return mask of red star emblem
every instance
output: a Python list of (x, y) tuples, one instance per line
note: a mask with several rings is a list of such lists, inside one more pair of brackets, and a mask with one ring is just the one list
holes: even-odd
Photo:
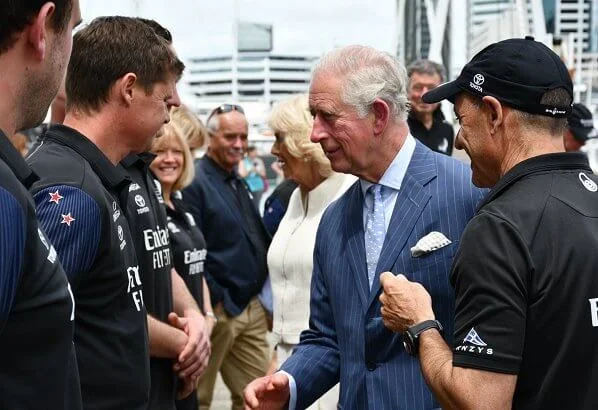
[(57, 204), (59, 204), (60, 200), (64, 199), (62, 198), (64, 197), (60, 195), (58, 190), (57, 190), (53, 193), (49, 193), (50, 197), (50, 198), (49, 202), (53, 202)]
[(63, 213), (62, 218), (61, 224), (67, 224), (70, 228), (71, 223), (76, 219), (72, 217), (70, 213), (69, 213), (65, 215)]

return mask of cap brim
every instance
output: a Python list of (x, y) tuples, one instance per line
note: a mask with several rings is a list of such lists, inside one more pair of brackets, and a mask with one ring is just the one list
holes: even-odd
[(437, 87), (429, 91), (422, 96), (422, 100), (426, 103), (437, 103), (445, 99), (449, 100), (453, 104), (458, 93), (462, 91), (457, 84), (456, 81), (452, 81), (440, 85)]
[(572, 127), (570, 126), (569, 128), (576, 139), (580, 141), (585, 141), (591, 138), (595, 138), (594, 133), (595, 135), (594, 129), (592, 128), (580, 127)]

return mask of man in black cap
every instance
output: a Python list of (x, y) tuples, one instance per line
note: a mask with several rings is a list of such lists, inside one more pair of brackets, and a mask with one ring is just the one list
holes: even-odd
[(557, 55), (541, 43), (526, 38), (505, 40), (485, 48), (466, 65), (458, 78), (427, 93), (423, 99), (430, 104), (447, 98), (452, 101), (461, 126), (455, 146), (467, 151), (471, 158), (473, 183), (481, 187), (493, 187), (465, 229), (453, 263), (451, 281), (455, 289), (455, 329), (453, 350), (444, 341), (431, 304), (431, 297), (420, 284), (408, 281), (403, 275), (382, 274), (382, 315), (386, 326), (396, 332), (403, 332), (406, 347), (420, 360), (424, 377), (443, 408), (598, 409), (598, 276), (595, 271), (598, 264), (598, 178), (593, 175), (584, 154), (563, 152), (562, 137), (571, 108), (573, 87), (566, 68)]
[(573, 104), (571, 113), (568, 118), (568, 127), (564, 135), (564, 147), (567, 152), (571, 152), (580, 151), (581, 147), (583, 147), (588, 139), (598, 137), (598, 133), (594, 128), (593, 116), (589, 109), (584, 105), (580, 103)]

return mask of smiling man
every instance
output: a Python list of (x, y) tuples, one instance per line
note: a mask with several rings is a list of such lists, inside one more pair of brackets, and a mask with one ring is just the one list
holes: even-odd
[[(313, 71), (309, 94), (309, 107), (314, 118), (311, 140), (320, 144), (335, 171), (355, 175), (360, 179), (325, 211), (318, 228), (313, 257), (309, 329), (303, 332), (294, 352), (275, 375), (254, 380), (245, 390), (247, 408), (255, 409), (306, 408), (338, 382), (340, 387), (339, 409), (435, 409), (439, 405), (426, 386), (417, 363), (404, 350), (401, 338), (384, 327), (379, 310), (380, 284), (377, 277), (382, 271), (407, 272), (412, 280), (422, 283), (429, 291), (438, 296), (435, 305), (449, 338), (452, 331), (453, 298), (448, 278), (450, 266), (460, 235), (483, 193), (469, 182), (470, 173), (465, 165), (451, 158), (433, 152), (411, 136), (406, 121), (408, 110), (406, 69), (390, 54), (362, 46), (350, 46), (333, 51), (324, 56)], [(435, 232), (448, 239), (434, 247), (422, 247), (417, 242)]]
[(438, 318), (433, 304), (437, 297), (402, 275), (382, 274), (383, 295), (381, 312), (387, 327), (396, 332), (403, 332), (407, 342), (414, 346), (426, 381), (444, 408), (457, 409), (598, 409), (598, 277), (595, 270), (598, 265), (598, 178), (594, 176), (583, 153), (564, 153), (563, 135), (571, 109), (573, 86), (565, 65), (551, 49), (529, 37), (525, 39), (511, 39), (492, 44), (480, 52), (465, 66), (457, 79), (425, 94), (424, 101), (434, 103), (446, 98), (455, 102), (455, 112), (461, 125), (455, 147), (466, 150), (471, 158), (472, 178), (477, 186), (492, 187), (464, 232), (453, 264), (451, 282), (455, 289), (456, 306), (454, 342), (451, 350), (437, 329), (424, 325)]

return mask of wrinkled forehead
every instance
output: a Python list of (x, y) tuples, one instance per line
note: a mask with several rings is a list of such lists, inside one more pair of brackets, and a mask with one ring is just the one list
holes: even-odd
[(310, 110), (318, 109), (332, 105), (337, 105), (342, 104), (342, 86), (343, 82), (341, 77), (331, 72), (316, 73), (311, 81), (308, 99)]

